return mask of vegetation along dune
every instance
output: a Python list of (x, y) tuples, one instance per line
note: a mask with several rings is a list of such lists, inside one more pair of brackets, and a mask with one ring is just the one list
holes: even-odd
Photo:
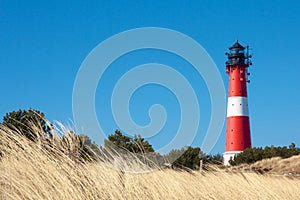
[[(300, 195), (300, 179), (296, 176), (284, 175), (290, 171), (295, 174), (299, 173), (300, 163), (300, 157), (296, 156), (286, 159), (275, 158), (261, 161), (251, 165), (244, 164), (239, 166), (222, 168), (213, 166), (206, 166), (211, 170), (195, 171), (188, 171), (180, 169), (162, 168), (158, 166), (150, 166), (138, 161), (138, 158), (131, 157), (122, 161), (127, 170), (114, 170), (115, 161), (118, 155), (112, 153), (103, 158), (105, 154), (94, 160), (89, 159), (89, 155), (84, 156), (84, 146), (81, 140), (70, 130), (62, 126), (53, 130), (49, 136), (41, 134), (41, 127), (32, 124), (29, 128), (36, 136), (30, 139), (16, 129), (0, 124), (0, 199), (109, 199), (298, 199)], [(268, 173), (256, 173), (258, 169), (264, 170), (269, 168)]]

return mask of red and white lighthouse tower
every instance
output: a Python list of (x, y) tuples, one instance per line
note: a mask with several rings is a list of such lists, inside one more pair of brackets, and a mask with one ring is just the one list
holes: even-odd
[(228, 100), (227, 111), (226, 136), (226, 147), (225, 152), (223, 155), (223, 159), (224, 165), (229, 165), (229, 161), (234, 158), (235, 155), (241, 152), (247, 148), (251, 147), (250, 125), (249, 120), (248, 102), (247, 95), (247, 83), (249, 83), (248, 76), (248, 67), (252, 64), (250, 60), (251, 56), (248, 55), (248, 45), (246, 48), (239, 44), (238, 39), (233, 46), (229, 48), (230, 52), (225, 54), (228, 56), (228, 60), (226, 63), (226, 73), (229, 74)]

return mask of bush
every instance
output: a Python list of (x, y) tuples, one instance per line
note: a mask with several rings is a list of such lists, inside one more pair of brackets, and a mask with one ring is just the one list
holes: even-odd
[(296, 148), (295, 142), (290, 144), (289, 147), (283, 146), (285, 147), (275, 147), (272, 145), (271, 147), (267, 146), (264, 149), (260, 147), (258, 148), (249, 148), (245, 150), (241, 153), (235, 156), (234, 160), (229, 161), (230, 165), (234, 165), (232, 166), (238, 165), (244, 163), (250, 164), (258, 161), (263, 159), (275, 157), (288, 158), (294, 155), (299, 155), (300, 153), (300, 148)]

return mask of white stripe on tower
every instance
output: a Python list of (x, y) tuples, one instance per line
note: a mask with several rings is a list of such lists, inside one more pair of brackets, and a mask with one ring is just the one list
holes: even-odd
[(231, 96), (233, 97), (228, 97), (227, 115), (227, 117), (240, 116), (249, 116), (248, 106), (248, 102), (247, 97), (239, 96)]

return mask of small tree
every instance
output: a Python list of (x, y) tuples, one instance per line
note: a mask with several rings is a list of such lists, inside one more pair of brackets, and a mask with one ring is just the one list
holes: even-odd
[(51, 135), (52, 125), (48, 123), (45, 117), (44, 113), (41, 112), (30, 108), (27, 112), (27, 110), (21, 110), (11, 112), (6, 114), (3, 118), (3, 124), (12, 129), (15, 129), (20, 133), (25, 136), (29, 139), (33, 141), (35, 141), (38, 136), (44, 135), (46, 134)]
[(175, 166), (179, 166), (177, 167), (183, 166), (194, 170), (199, 168), (200, 160), (201, 158), (205, 158), (205, 154), (202, 152), (200, 148), (194, 148), (189, 146), (186, 150), (173, 164)]
[(174, 163), (179, 157), (183, 155), (186, 150), (186, 148), (182, 148), (180, 149), (173, 149), (166, 155), (165, 156), (168, 162), (170, 163)]
[(142, 135), (135, 135), (132, 142), (133, 143), (132, 146), (133, 152), (141, 153), (145, 153), (154, 152), (154, 150), (151, 144), (142, 137), (140, 136)]
[(135, 135), (134, 138), (131, 138), (122, 134), (120, 131), (121, 130), (116, 130), (114, 134), (108, 136), (108, 140), (105, 141), (105, 146), (109, 146), (111, 147), (115, 146), (135, 153), (145, 153), (154, 152), (152, 145), (142, 137), (140, 136), (142, 135)]

